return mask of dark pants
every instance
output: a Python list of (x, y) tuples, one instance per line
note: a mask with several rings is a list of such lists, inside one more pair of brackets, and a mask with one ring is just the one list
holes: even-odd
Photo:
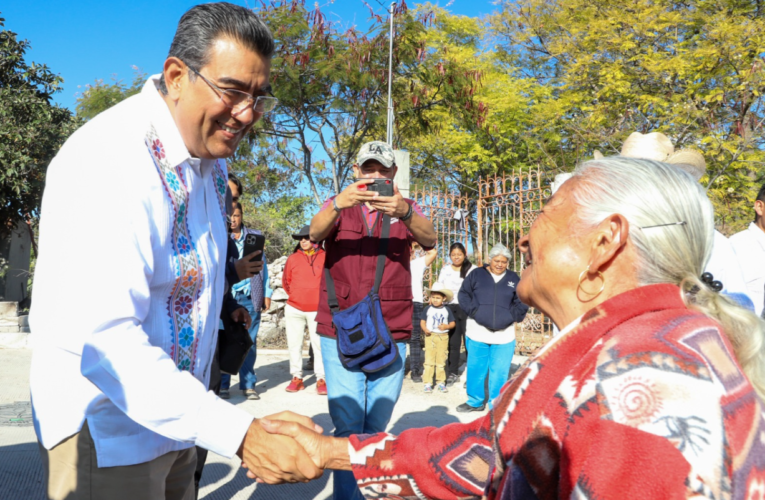
[[(210, 378), (208, 388), (208, 390), (212, 390), (216, 395), (219, 394), (221, 385), (221, 374), (218, 357), (218, 349), (216, 345), (216, 351), (214, 354), (210, 370)], [(199, 485), (206, 460), (208, 452), (208, 450), (198, 447), (196, 447), (197, 459), (197, 463), (194, 475), (195, 498), (198, 498), (199, 489)], [(219, 330), (219, 340), (224, 331)]]
[(421, 376), (423, 373), (423, 359), (421, 339), (421, 325), (420, 325), (423, 303), (419, 302), (413, 302), (412, 331), (411, 337), (409, 341), (410, 355), (410, 370), (411, 376)]
[(465, 336), (467, 316), (457, 303), (447, 305), (454, 315), (456, 324), (455, 328), (449, 331), (449, 349), (447, 369), (447, 376), (452, 375), (459, 376), (460, 352), (462, 343)]

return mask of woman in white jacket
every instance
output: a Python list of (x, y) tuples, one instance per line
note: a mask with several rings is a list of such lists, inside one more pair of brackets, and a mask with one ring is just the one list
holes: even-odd
[(449, 351), (447, 367), (447, 387), (459, 381), (460, 351), (465, 335), (467, 316), (465, 312), (460, 308), (457, 296), (464, 279), (474, 268), (473, 264), (468, 260), (466, 250), (463, 244), (455, 241), (450, 247), (450, 255), (451, 264), (443, 267), (440, 272), (437, 281), (453, 292), (454, 300), (448, 306), (455, 317), (456, 327), (449, 331)]

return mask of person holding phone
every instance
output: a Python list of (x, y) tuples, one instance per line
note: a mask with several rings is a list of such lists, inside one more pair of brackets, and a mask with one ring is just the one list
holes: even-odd
[[(267, 262), (264, 252), (262, 258), (262, 271), (249, 278), (245, 278), (232, 286), (232, 293), (236, 301), (247, 309), (252, 319), (249, 330), (251, 338), (255, 343), (260, 324), (261, 312), (270, 308), (272, 291), (269, 282)], [(231, 236), (237, 247), (240, 260), (245, 256), (245, 242), (248, 235), (261, 235), (260, 231), (244, 227), (242, 205), (238, 202), (234, 202), (231, 220)], [(254, 369), (257, 353), (254, 343), (239, 373), (239, 386), (248, 400), (258, 400), (259, 396), (255, 387), (257, 379)], [(222, 373), (220, 397), (226, 399), (230, 397), (230, 375)]]
[[(412, 331), (412, 293), (410, 265), (410, 245), (415, 240), (426, 250), (436, 246), (436, 234), (432, 224), (423, 214), (414, 201), (403, 198), (393, 181), (397, 171), (393, 149), (384, 142), (374, 141), (361, 146), (353, 170), (357, 181), (325, 202), (321, 210), (311, 221), (310, 237), (313, 242), (325, 241), (325, 263), (322, 275), (317, 320), (328, 392), (329, 413), (335, 426), (335, 436), (382, 432), (386, 428), (402, 388), (406, 347)], [(393, 363), (373, 373), (367, 373), (356, 367), (347, 370), (339, 357), (336, 335), (328, 302), (326, 272), (330, 272), (334, 282), (341, 311), (363, 299), (373, 287), (381, 239), (383, 215), (391, 217), (389, 238), (382, 281), (379, 289), (383, 318), (398, 349), (398, 354)], [(361, 495), (352, 474), (345, 471), (336, 471), (334, 475), (334, 499), (360, 499)]]

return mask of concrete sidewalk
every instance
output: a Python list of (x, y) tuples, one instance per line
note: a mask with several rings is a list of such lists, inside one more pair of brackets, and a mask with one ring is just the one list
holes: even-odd
[[(32, 500), (44, 499), (43, 477), (38, 448), (33, 428), (26, 422), (31, 422), (31, 412), (29, 404), (28, 376), (32, 350), (24, 349), (0, 349), (0, 500)], [(259, 350), (256, 366), (258, 378), (257, 390), (261, 395), (260, 401), (247, 401), (237, 389), (232, 389), (230, 402), (245, 409), (256, 417), (262, 417), (284, 410), (291, 410), (311, 417), (329, 433), (333, 428), (328, 412), (326, 397), (315, 394), (315, 378), (310, 372), (305, 379), (307, 390), (294, 394), (284, 391), (290, 380), (288, 356), (286, 351)], [(259, 485), (248, 479), (236, 459), (229, 460), (210, 452), (202, 480), (200, 498), (207, 500), (251, 499), (332, 499), (331, 472), (311, 483), (279, 486)], [(455, 412), (456, 406), (466, 401), (466, 394), (461, 383), (452, 387), (447, 394), (423, 394), (421, 384), (414, 384), (407, 378), (388, 430), (396, 434), (408, 428), (428, 426), (441, 426), (453, 422), (474, 420), (479, 414), (460, 414)], [(231, 387), (238, 387), (233, 379)]]

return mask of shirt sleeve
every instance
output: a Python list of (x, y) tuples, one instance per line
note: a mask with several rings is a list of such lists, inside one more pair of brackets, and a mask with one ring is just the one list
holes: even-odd
[(79, 252), (80, 257), (66, 264), (73, 269), (88, 269), (92, 271), (79, 274), (79, 289), (90, 290), (88, 319), (80, 327), (83, 331), (81, 374), (89, 380), (118, 408), (135, 422), (167, 438), (186, 443), (191, 443), (231, 458), (239, 448), (253, 417), (245, 411), (220, 399), (187, 371), (180, 370), (172, 358), (160, 347), (151, 344), (146, 325), (151, 303), (151, 284), (154, 260), (163, 257), (154, 254), (152, 230), (155, 222), (150, 203), (136, 196), (131, 197), (108, 190), (111, 200), (107, 202), (120, 210), (98, 211), (91, 219), (101, 231), (76, 231), (77, 248), (97, 248), (105, 241), (110, 242), (110, 252)]
[(431, 306), (430, 305), (426, 305), (422, 310), (420, 317), (421, 320), (423, 320), (427, 321), (428, 317), (428, 310), (429, 310)]
[[(428, 427), (404, 431), (399, 436), (383, 433), (371, 435), (351, 435), (349, 442), (350, 461), (361, 492), (367, 498), (382, 498), (380, 492), (398, 492), (396, 498), (431, 498), (445, 500), (481, 497), (492, 469), (490, 430), (490, 414), (486, 415), (470, 423), (455, 423), (440, 428)], [(470, 465), (465, 467), (453, 467), (460, 457), (470, 457)], [(470, 452), (477, 449), (489, 451), (480, 453)], [(482, 472), (472, 475), (473, 470)]]
[(294, 259), (293, 260), (294, 253), (286, 260), (285, 266), (282, 277), (282, 287), (289, 297), (290, 293), (291, 277)]
[(448, 323), (450, 323), (456, 320), (453, 314), (453, 313), (449, 307), (445, 307), (445, 308), (447, 312)]

